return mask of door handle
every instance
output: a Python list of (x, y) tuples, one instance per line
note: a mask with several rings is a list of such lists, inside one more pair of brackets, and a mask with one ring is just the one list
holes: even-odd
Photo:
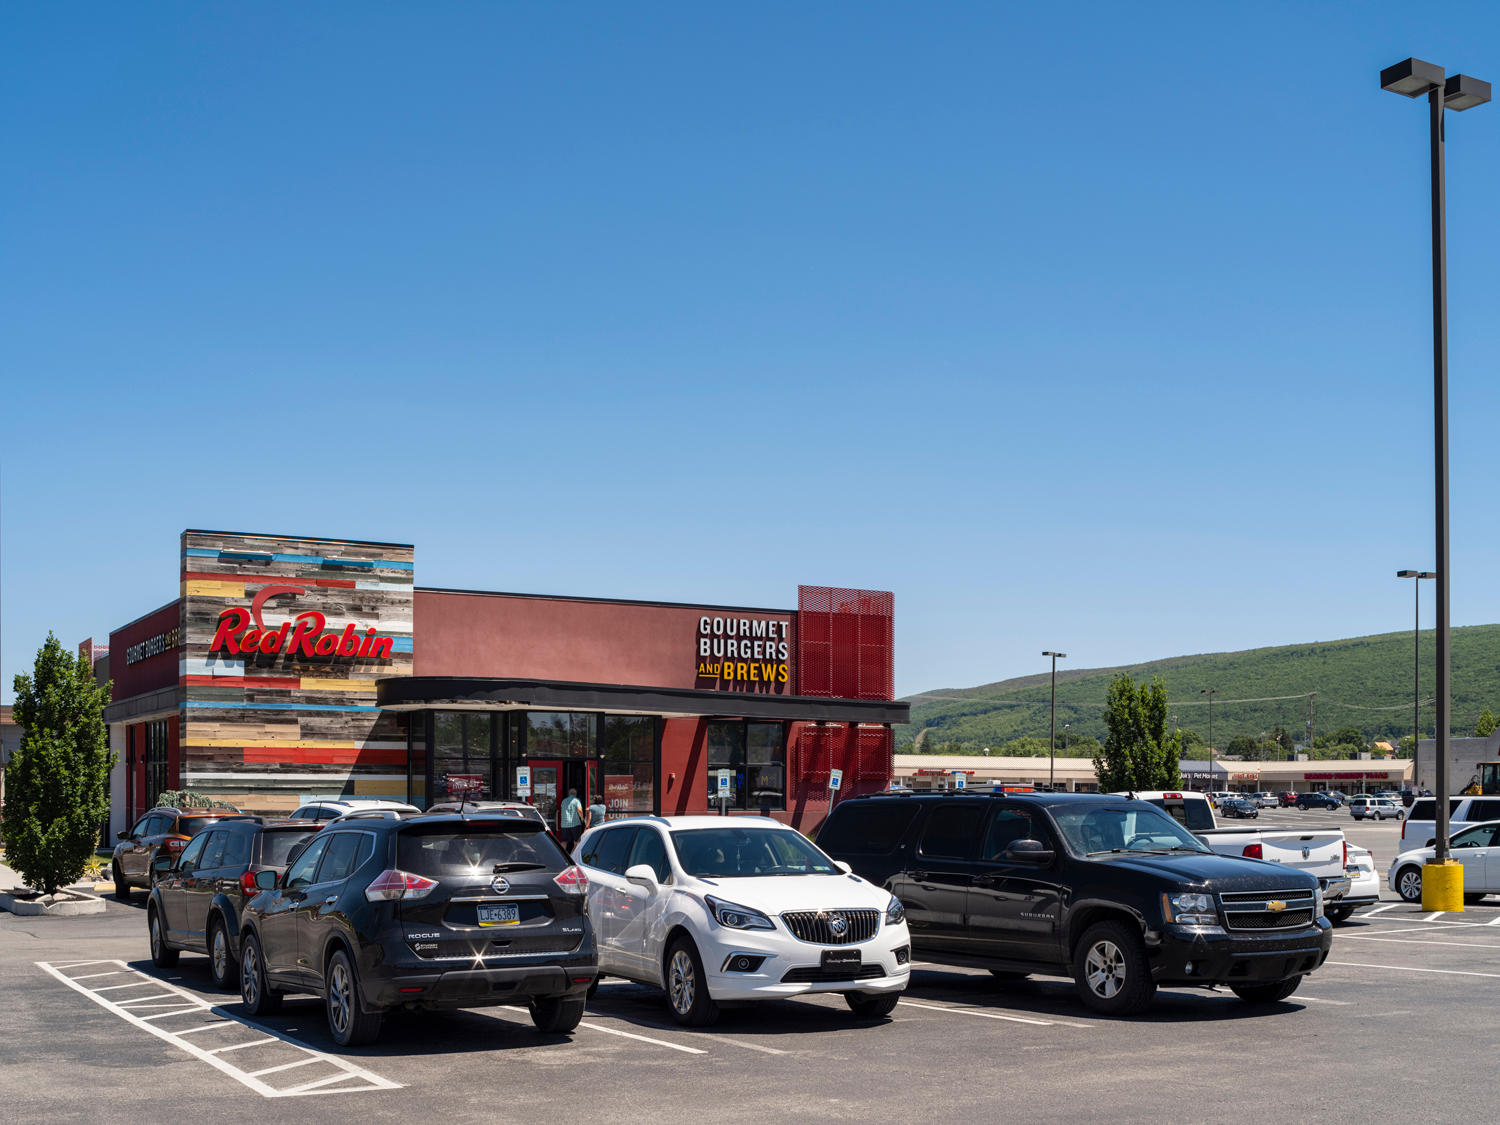
[(919, 881), (925, 881), (928, 877), (928, 873), (922, 870), (914, 869), (908, 873), (910, 878)]
[(323, 901), (323, 905), (331, 905), (337, 902), (339, 896), (336, 894), (326, 897)]

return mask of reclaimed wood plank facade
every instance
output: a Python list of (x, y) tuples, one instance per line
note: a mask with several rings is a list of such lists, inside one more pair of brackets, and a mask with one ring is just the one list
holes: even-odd
[[(412, 673), (414, 547), (407, 545), (189, 530), (181, 538), (181, 650), (178, 679), (183, 691), (181, 783), (260, 813), (288, 812), (310, 794), (406, 797), (407, 716), (374, 707), (375, 680)], [(289, 587), (264, 597), (258, 629), (296, 631), (298, 615), (316, 611), (326, 617), (325, 633), (340, 634), (351, 623), (361, 638), (370, 627), (392, 640), (390, 657), (310, 656), (297, 652), (235, 654), (209, 651), (224, 612), (235, 607), (250, 613), (257, 596), (270, 587)]]

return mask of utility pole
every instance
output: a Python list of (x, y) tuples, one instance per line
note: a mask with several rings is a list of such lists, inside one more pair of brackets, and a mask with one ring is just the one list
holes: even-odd
[(1312, 760), (1314, 720), (1314, 702), (1317, 692), (1309, 692), (1308, 697), (1307, 739), (1307, 747), (1309, 755), (1309, 760)]

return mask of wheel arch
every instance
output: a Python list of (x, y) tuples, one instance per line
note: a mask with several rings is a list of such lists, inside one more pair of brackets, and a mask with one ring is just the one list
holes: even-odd
[(1068, 916), (1064, 937), (1064, 948), (1068, 963), (1072, 962), (1084, 934), (1097, 923), (1108, 921), (1120, 921), (1144, 936), (1146, 925), (1144, 917), (1139, 911), (1124, 903), (1104, 901), (1088, 901), (1075, 906)]

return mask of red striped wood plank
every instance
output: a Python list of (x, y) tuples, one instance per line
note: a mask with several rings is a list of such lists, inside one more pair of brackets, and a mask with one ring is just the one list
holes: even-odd
[(245, 762), (273, 762), (289, 764), (354, 764), (406, 766), (407, 751), (390, 749), (303, 749), (279, 747), (246, 747), (243, 751)]
[(183, 678), (188, 685), (236, 687), (253, 687), (287, 689), (297, 689), (300, 685), (300, 676), (269, 676), (265, 677), (189, 675)]
[(279, 582), (291, 582), (302, 585), (332, 588), (355, 589), (357, 580), (317, 578), (291, 577), (258, 573), (218, 572), (202, 572), (190, 571), (182, 573), (182, 581), (203, 579), (212, 580), (225, 580), (242, 579), (263, 584), (275, 584)]

